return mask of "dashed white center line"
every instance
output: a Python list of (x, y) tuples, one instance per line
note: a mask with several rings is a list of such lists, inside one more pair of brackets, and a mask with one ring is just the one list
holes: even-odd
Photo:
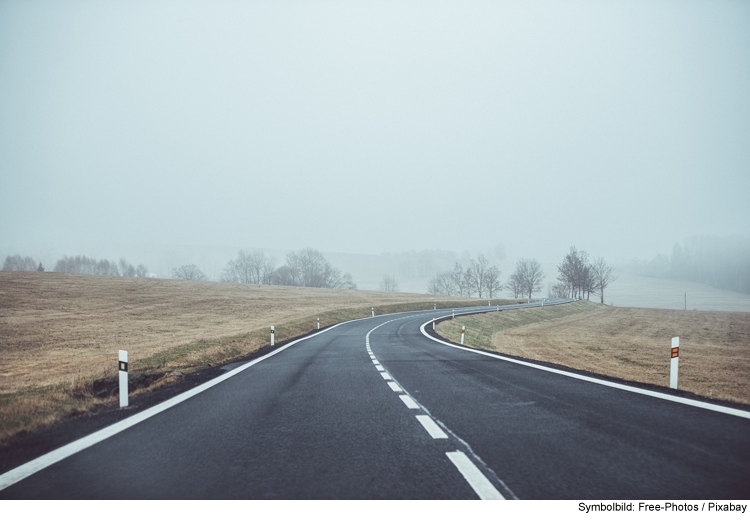
[(409, 409), (419, 409), (419, 406), (410, 396), (406, 395), (399, 395), (400, 398)]
[(504, 497), (479, 470), (473, 462), (469, 459), (467, 455), (460, 451), (445, 453), (451, 461), (457, 468), (477, 494), (483, 500), (504, 500)]
[[(466, 454), (461, 451), (445, 452), (449, 458), (481, 500), (504, 500), (505, 498), (483, 474)], [(386, 322), (370, 330), (366, 337), (366, 349), (374, 365), (393, 392), (400, 393), (399, 397), (408, 409), (428, 411), (424, 409), (408, 394), (403, 394), (404, 391), (378, 361), (372, 351), (369, 341), (369, 334)], [(446, 432), (428, 415), (415, 415), (419, 422), (433, 439), (448, 439)], [(512, 491), (508, 490), (512, 497)]]
[(416, 417), (433, 439), (447, 439), (448, 437), (445, 433), (433, 420), (430, 416), (426, 415), (418, 415)]

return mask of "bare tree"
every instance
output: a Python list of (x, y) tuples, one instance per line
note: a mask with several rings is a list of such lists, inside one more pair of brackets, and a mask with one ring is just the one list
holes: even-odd
[(475, 275), (474, 271), (470, 265), (464, 272), (463, 276), (461, 280), (463, 291), (465, 296), (471, 297), (476, 290), (477, 292), (477, 279)]
[(564, 257), (563, 261), (558, 267), (559, 276), (557, 280), (569, 286), (570, 294), (572, 298), (574, 290), (580, 292), (580, 296), (589, 295), (591, 291), (594, 291), (593, 276), (591, 269), (588, 263), (588, 254), (584, 251), (578, 251), (575, 247), (571, 247), (569, 253)]
[(193, 264), (186, 264), (172, 270), (172, 279), (195, 281), (207, 281), (208, 279), (206, 275), (199, 269), (199, 267)]
[(455, 263), (453, 271), (451, 273), (451, 281), (455, 289), (458, 296), (467, 296), (466, 290), (465, 275), (463, 268), (459, 263)]
[(496, 266), (492, 266), (487, 269), (485, 276), (485, 286), (488, 298), (492, 298), (502, 289), (502, 285), (500, 281), (500, 272)]
[(592, 273), (594, 290), (598, 290), (600, 293), (602, 305), (604, 302), (604, 290), (608, 285), (617, 280), (618, 277), (614, 276), (612, 266), (607, 265), (603, 258), (600, 258), (593, 262), (591, 267)]
[(467, 278), (473, 281), (473, 288), (481, 299), (486, 288), (486, 275), (490, 265), (484, 255), (480, 255), (476, 261), (472, 259), (469, 266), (468, 271), (470, 270), (470, 276)]
[(541, 291), (543, 284), (544, 275), (540, 263), (534, 259), (522, 259), (517, 262), (515, 271), (516, 279), (519, 283), (521, 291), (531, 299), (534, 292)]
[(453, 296), (457, 294), (458, 290), (454, 281), (452, 272), (438, 273), (434, 278), (429, 281), (428, 288), (428, 293), (434, 295), (438, 295)]
[(397, 281), (395, 277), (391, 275), (384, 275), (380, 283), (380, 290), (387, 292), (399, 292), (399, 286)]
[(120, 272), (123, 277), (136, 277), (136, 268), (132, 265), (128, 263), (126, 259), (121, 258), (119, 262), (120, 268)]
[(22, 257), (18, 254), (11, 256), (7, 256), (4, 262), (2, 270), (5, 271), (37, 271), (37, 266), (35, 260), (31, 257)]
[(286, 264), (273, 275), (279, 284), (312, 287), (346, 289), (356, 289), (356, 284), (353, 283), (351, 275), (347, 273), (343, 273), (328, 262), (321, 252), (312, 248), (306, 248), (299, 251), (287, 253)]
[(506, 290), (511, 291), (516, 299), (523, 293), (522, 283), (522, 279), (517, 270), (510, 275), (508, 280), (504, 287)]
[(276, 264), (276, 259), (272, 257), (264, 257), (261, 267), (260, 272), (260, 283), (268, 285), (272, 284), (273, 278), (277, 267)]
[(223, 282), (230, 282), (244, 284), (250, 284), (254, 283), (254, 265), (250, 255), (240, 250), (236, 259), (229, 261), (222, 272), (220, 280)]
[(293, 270), (289, 266), (285, 264), (276, 269), (272, 275), (271, 279), (271, 283), (276, 285), (291, 286), (295, 286), (295, 280)]

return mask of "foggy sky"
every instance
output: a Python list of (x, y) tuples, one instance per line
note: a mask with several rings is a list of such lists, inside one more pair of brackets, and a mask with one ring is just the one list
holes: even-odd
[(167, 2), (0, 1), (0, 248), (43, 248), (53, 245), (201, 244), (298, 249), (308, 245), (324, 251), (374, 253), (437, 248), (458, 251), (503, 245), (511, 256), (559, 260), (571, 244), (614, 261), (669, 252), (674, 243), (694, 234), (750, 234), (750, 3), (741, 1), (629, 1), (615, 2)]

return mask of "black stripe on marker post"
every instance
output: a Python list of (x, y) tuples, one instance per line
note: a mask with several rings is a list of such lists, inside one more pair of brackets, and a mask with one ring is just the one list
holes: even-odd
[(120, 361), (119, 364), (119, 371), (126, 372), (128, 372), (128, 363), (126, 362)]

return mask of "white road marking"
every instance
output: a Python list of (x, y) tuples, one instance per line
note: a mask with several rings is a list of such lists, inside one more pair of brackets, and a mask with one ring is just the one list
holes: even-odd
[(392, 378), (389, 374), (385, 372), (381, 372), (381, 376), (382, 376), (384, 380), (392, 380)]
[(383, 372), (385, 370), (382, 366), (378, 365), (377, 367), (376, 365), (376, 369), (380, 372)]
[(482, 500), (505, 500), (503, 496), (479, 470), (466, 454), (460, 451), (445, 453), (448, 457), (464, 477), (469, 484)]
[(410, 396), (406, 395), (399, 395), (400, 398), (409, 409), (417, 409), (421, 408), (419, 406)]
[(502, 356), (442, 341), (431, 336), (425, 331), (425, 327), (433, 321), (429, 320), (420, 327), (421, 333), (428, 338), (443, 345), (504, 361), (514, 363), (525, 366), (605, 386), (686, 405), (740, 417), (750, 419), (750, 412), (673, 395), (658, 392), (591, 377), (531, 363), (525, 361)]
[(397, 383), (396, 383), (392, 381), (390, 382), (388, 382), (388, 386), (395, 392), (402, 392), (402, 390)]
[(426, 415), (418, 415), (416, 417), (422, 425), (427, 431), (433, 439), (447, 439), (448, 437), (445, 433), (433, 420), (430, 416)]
[[(76, 441), (59, 448), (5, 473), (0, 475), (0, 490), (4, 489), (21, 480), (85, 449), (109, 438), (204, 391), (236, 375), (259, 362), (274, 356), (280, 352), (300, 342), (320, 335), (339, 326), (361, 320), (371, 318), (367, 317), (342, 322), (315, 333), (289, 343), (270, 353), (231, 370), (227, 373), (177, 396)], [(366, 343), (369, 353), (369, 333), (390, 321), (388, 321), (371, 330), (366, 337)], [(395, 387), (394, 392), (401, 392), (400, 388), (394, 383)], [(402, 319), (420, 316), (416, 314), (398, 319)], [(379, 315), (375, 317), (384, 317), (384, 315)]]
[(380, 365), (379, 361), (376, 359), (374, 359), (372, 360), (373, 364), (378, 365)]
[(113, 436), (215, 386), (224, 381), (302, 341), (318, 336), (348, 322), (344, 322), (332, 326), (308, 336), (296, 340), (283, 346), (276, 350), (236, 368), (216, 378), (161, 403), (71, 443), (63, 446), (0, 475), (0, 491), (29, 476)]

